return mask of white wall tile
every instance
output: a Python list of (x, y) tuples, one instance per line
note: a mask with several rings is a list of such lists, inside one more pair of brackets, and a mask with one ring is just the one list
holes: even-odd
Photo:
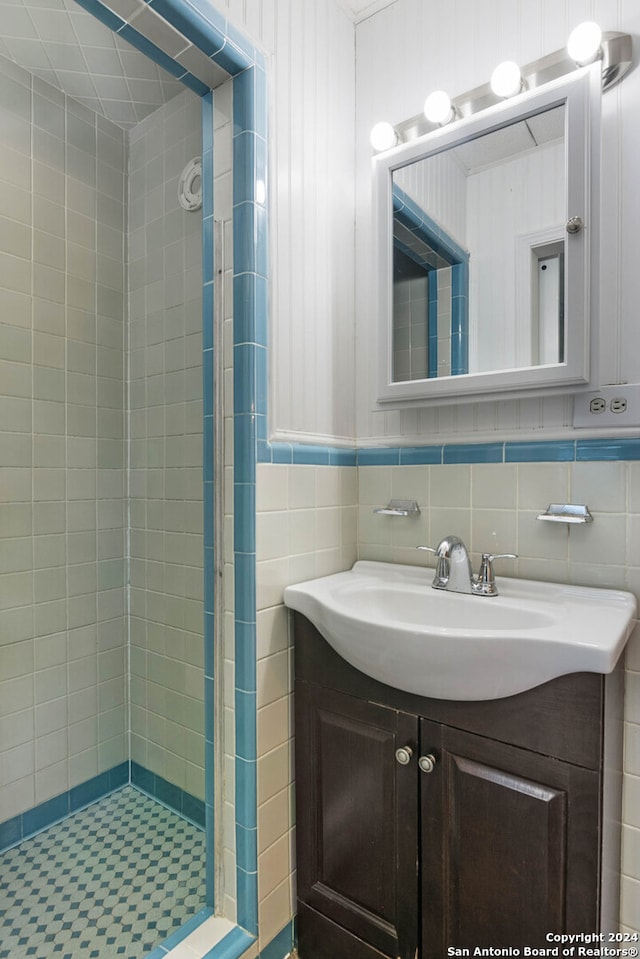
[[(17, 813), (66, 789), (82, 770), (97, 773), (97, 757), (68, 732), (67, 690), (93, 688), (93, 702), (82, 722), (96, 722), (96, 657), (69, 661), (74, 654), (68, 626), (92, 623), (96, 616), (96, 506), (96, 429), (95, 258), (101, 247), (96, 225), (97, 197), (83, 172), (85, 182), (77, 185), (71, 176), (65, 188), (65, 174), (73, 174), (74, 155), (70, 148), (65, 161), (64, 143), (56, 137), (66, 128), (82, 136), (84, 127), (62, 95), (40, 83), (34, 103), (33, 155), (25, 134), (30, 122), (30, 106), (25, 99), (23, 117), (16, 116), (22, 101), (17, 95), (10, 106), (15, 122), (3, 123), (7, 105), (0, 105), (5, 136), (0, 164), (7, 188), (12, 183), (14, 198), (1, 212), (19, 218), (9, 234), (0, 221), (0, 244), (3, 248), (1, 268), (11, 263), (15, 276), (4, 278), (1, 296), (12, 322), (0, 329), (0, 362), (4, 373), (3, 394), (18, 393), (21, 401), (4, 398), (0, 412), (0, 428), (10, 430), (2, 444), (3, 537), (0, 547), (0, 604), (4, 609), (3, 631), (10, 643), (2, 648), (13, 651), (13, 669), (26, 662), (22, 637), (37, 635), (31, 697), (38, 703), (32, 741), (39, 771), (30, 791), (16, 787), (12, 797), (21, 796), (26, 805), (12, 807)], [(122, 224), (108, 236), (110, 257), (123, 256)], [(30, 698), (24, 689), (20, 706), (8, 695), (4, 697), (9, 716), (21, 714)], [(33, 269), (34, 298), (28, 305), (11, 291), (32, 292), (24, 271)], [(85, 150), (95, 148), (95, 136), (82, 140), (85, 168), (95, 166)], [(111, 561), (123, 565), (124, 539), (111, 552)], [(22, 184), (33, 185), (33, 202), (22, 202)], [(71, 329), (81, 334), (65, 344), (65, 312)], [(31, 455), (21, 444), (26, 433), (33, 429)], [(32, 347), (24, 339), (32, 319), (33, 323)], [(94, 316), (84, 319), (75, 307), (86, 307)], [(77, 276), (66, 283), (64, 269)], [(110, 140), (122, 143), (121, 130)], [(117, 398), (122, 416), (124, 393)], [(23, 158), (20, 167), (11, 163), (19, 155)], [(16, 762), (17, 782), (23, 778)], [(123, 498), (123, 486), (113, 496)], [(19, 372), (22, 386), (13, 381)]]

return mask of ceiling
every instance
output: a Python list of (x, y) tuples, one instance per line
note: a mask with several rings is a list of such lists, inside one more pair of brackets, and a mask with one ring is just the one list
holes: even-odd
[(565, 109), (563, 105), (493, 131), (460, 144), (452, 151), (466, 176), (500, 164), (508, 160), (540, 147), (563, 140), (565, 131)]
[(381, 10), (397, 2), (397, 0), (342, 0), (344, 6), (347, 10), (354, 21), (356, 23), (366, 19)]
[[(183, 85), (82, 8), (73, 0), (0, 0), (0, 54), (125, 129), (132, 127), (184, 89)], [(157, 16), (143, 0), (119, 0), (107, 4), (146, 36), (153, 30), (164, 39), (157, 43), (212, 89), (225, 80), (228, 76), (209, 59)], [(338, 0), (356, 24), (397, 1), (397, 0)]]
[[(0, 0), (0, 53), (27, 70), (123, 128), (131, 127), (183, 90), (184, 86), (124, 40), (71, 0)], [(199, 55), (205, 60), (204, 54), (194, 50), (183, 37), (179, 42), (193, 60)], [(206, 77), (213, 87), (216, 76)], [(203, 73), (189, 64), (192, 73)], [(209, 73), (215, 66), (208, 60)], [(137, 10), (133, 2), (130, 9)]]

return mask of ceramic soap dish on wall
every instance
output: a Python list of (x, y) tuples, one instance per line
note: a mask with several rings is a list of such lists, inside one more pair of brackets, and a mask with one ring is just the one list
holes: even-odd
[(408, 500), (392, 499), (386, 507), (376, 508), (372, 511), (377, 514), (399, 517), (416, 517), (420, 515), (420, 509), (416, 500)]
[(587, 524), (593, 522), (593, 517), (586, 505), (549, 504), (545, 512), (538, 515), (537, 519), (543, 521), (558, 523), (572, 524)]

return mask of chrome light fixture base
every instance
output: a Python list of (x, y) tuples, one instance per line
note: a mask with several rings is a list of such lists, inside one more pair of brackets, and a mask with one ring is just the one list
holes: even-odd
[[(598, 57), (601, 63), (603, 92), (609, 89), (622, 80), (632, 65), (632, 39), (629, 34), (611, 31), (602, 33), (601, 48)], [(548, 82), (573, 72), (576, 68), (576, 64), (569, 56), (565, 48), (534, 61), (522, 68), (522, 79), (529, 91)], [(471, 116), (501, 101), (502, 97), (495, 95), (489, 82), (450, 100), (457, 119)], [(438, 125), (428, 121), (423, 114), (419, 114), (393, 126), (400, 142), (409, 142), (436, 129)]]

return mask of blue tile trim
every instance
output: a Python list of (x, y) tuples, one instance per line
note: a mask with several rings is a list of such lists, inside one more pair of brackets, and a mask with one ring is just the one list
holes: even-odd
[(442, 452), (443, 448), (440, 446), (425, 446), (423, 447), (404, 447), (399, 449), (400, 459), (400, 465), (442, 464)]
[(237, 886), (238, 898), (237, 919), (238, 925), (256, 936), (258, 931), (258, 894), (257, 871), (246, 871), (238, 868), (238, 881)]
[(252, 935), (244, 929), (236, 927), (210, 951), (202, 959), (238, 959), (255, 941), (256, 935)]
[(428, 348), (427, 352), (428, 362), (428, 377), (433, 378), (437, 377), (438, 367), (438, 275), (437, 271), (431, 271), (428, 278), (428, 309), (427, 314)]
[(505, 442), (505, 462), (565, 462), (575, 460), (575, 441), (561, 441), (539, 442)]
[[(441, 446), (368, 448), (357, 448), (357, 466), (386, 465), (407, 465), (411, 463), (490, 463), (602, 461), (629, 461), (640, 460), (640, 437), (623, 437), (549, 441), (523, 441), (499, 443), (455, 444)], [(318, 447), (320, 457), (324, 448)]]
[[(236, 683), (236, 696), (255, 695), (257, 687), (256, 678), (256, 648), (254, 622), (238, 621), (236, 630), (235, 645), (236, 668), (238, 675)], [(238, 747), (237, 754), (248, 760), (254, 759), (255, 754), (245, 748), (241, 751)], [(249, 711), (246, 715), (252, 715)], [(253, 734), (255, 738), (255, 728)]]
[(255, 568), (256, 558), (255, 553), (241, 553), (236, 551), (235, 560), (236, 571), (235, 582), (235, 601), (236, 623), (240, 626), (244, 624), (255, 625), (256, 617), (256, 602), (255, 598), (256, 576)]
[(183, 0), (150, 0), (150, 4), (154, 10), (168, 21), (189, 40), (193, 43), (209, 57), (219, 62), (217, 54), (223, 49), (225, 42), (226, 23), (224, 32), (210, 22), (209, 13), (201, 12), (192, 4)]
[[(235, 695), (235, 707), (238, 712), (238, 719), (236, 731), (236, 754), (238, 758), (251, 762), (257, 754), (257, 733), (255, 715), (257, 710), (256, 701), (257, 697), (255, 691), (243, 691), (236, 688)], [(255, 674), (255, 665), (252, 670)]]
[(0, 824), (0, 851), (8, 848), (28, 837), (66, 818), (74, 812), (113, 792), (130, 781), (130, 762), (126, 761), (47, 801), (27, 811)]
[(238, 506), (238, 511), (234, 516), (234, 545), (236, 550), (241, 553), (256, 553), (255, 523), (250, 520), (251, 516), (255, 515), (256, 505), (256, 489), (255, 484), (251, 483), (242, 484), (238, 482), (235, 486), (235, 499)]
[(329, 448), (329, 465), (334, 466), (356, 466), (357, 462), (357, 454), (355, 449), (335, 448)]
[(400, 448), (379, 448), (365, 448), (357, 450), (357, 466), (363, 466), (390, 465), (399, 465), (400, 461)]
[(182, 817), (188, 819), (202, 829), (205, 825), (205, 806), (204, 802), (164, 779), (164, 778), (151, 772), (134, 761), (131, 761), (131, 784), (142, 791), (166, 805)]
[(257, 347), (249, 342), (233, 347), (234, 393), (234, 409), (235, 413), (251, 414), (256, 412), (256, 353)]
[(417, 205), (413, 199), (394, 183), (392, 191), (392, 199), (394, 215), (405, 227), (413, 232), (431, 247), (433, 251), (444, 259), (450, 265), (469, 262), (469, 253), (465, 250), (434, 220), (422, 209)]
[(443, 463), (447, 464), (466, 463), (494, 463), (503, 462), (504, 454), (504, 443), (495, 443), (493, 444), (460, 444), (444, 446), (443, 451)]
[(228, 30), (225, 48), (215, 60), (229, 70), (225, 57), (231, 56), (244, 61), (249, 68), (235, 75), (233, 90), (233, 126), (234, 180), (233, 212), (234, 380), (234, 510), (235, 636), (236, 810), (237, 867), (236, 881), (238, 925), (251, 934), (257, 935), (258, 922), (257, 851), (257, 739), (256, 668), (256, 502), (255, 497), (256, 463), (266, 440), (267, 373), (266, 352), (268, 322), (267, 305), (267, 262), (266, 149), (259, 137), (266, 139), (267, 115), (263, 72), (250, 63), (256, 53), (237, 32)]
[[(206, 22), (206, 26), (209, 36), (212, 40), (217, 36), (224, 42), (227, 30), (227, 19), (212, 5), (211, 0), (167, 0), (167, 8), (174, 8), (188, 16), (185, 12), (185, 8), (189, 7), (201, 14)], [(173, 13), (171, 17), (173, 23)]]
[(7, 849), (21, 841), (23, 834), (23, 820), (22, 815), (18, 815), (0, 824), (0, 851)]
[(640, 438), (612, 438), (610, 439), (588, 439), (576, 441), (576, 461), (601, 461), (640, 460)]
[(309, 446), (298, 444), (291, 444), (293, 464), (310, 465), (329, 465), (330, 461), (330, 452), (329, 447), (323, 446)]
[(269, 442), (263, 440), (258, 442), (258, 459), (259, 463), (337, 466), (357, 466), (357, 450), (353, 448), (277, 442)]
[(290, 953), (296, 943), (295, 936), (295, 924), (292, 919), (259, 954), (259, 959), (282, 959)]
[(234, 345), (253, 343), (265, 347), (267, 343), (267, 286), (266, 279), (254, 273), (244, 273), (234, 277), (234, 299), (238, 305), (238, 311), (234, 318)]
[(267, 229), (266, 210), (256, 203), (242, 202), (234, 206), (234, 224), (238, 223), (238, 232), (234, 228), (233, 243), (234, 269), (238, 273), (256, 273), (262, 276), (266, 276), (267, 270)]
[(202, 97), (209, 92), (209, 88), (196, 77), (187, 71), (185, 74), (180, 77), (181, 82), (198, 95)]
[(22, 814), (23, 837), (35, 834), (46, 827), (67, 817), (70, 813), (70, 793), (66, 792), (49, 800)]
[(246, 53), (240, 47), (228, 40), (227, 40), (223, 48), (215, 56), (215, 62), (233, 76), (240, 70), (250, 68), (252, 65), (253, 58)]
[(213, 915), (213, 908), (205, 907), (188, 920), (177, 930), (164, 940), (162, 944), (155, 949), (148, 955), (144, 959), (163, 959), (169, 951), (177, 946), (189, 935), (196, 930), (199, 926)]
[(256, 775), (256, 762), (246, 760), (236, 757), (235, 767), (236, 781), (236, 823), (247, 828), (257, 828), (257, 798)]
[(236, 854), (238, 866), (242, 869), (247, 872), (251, 870), (252, 866), (257, 860), (257, 828), (251, 829), (238, 825), (236, 827)]
[(468, 261), (464, 262), (454, 265), (452, 269), (451, 330), (451, 375), (459, 375), (468, 373), (469, 367), (468, 300)]

